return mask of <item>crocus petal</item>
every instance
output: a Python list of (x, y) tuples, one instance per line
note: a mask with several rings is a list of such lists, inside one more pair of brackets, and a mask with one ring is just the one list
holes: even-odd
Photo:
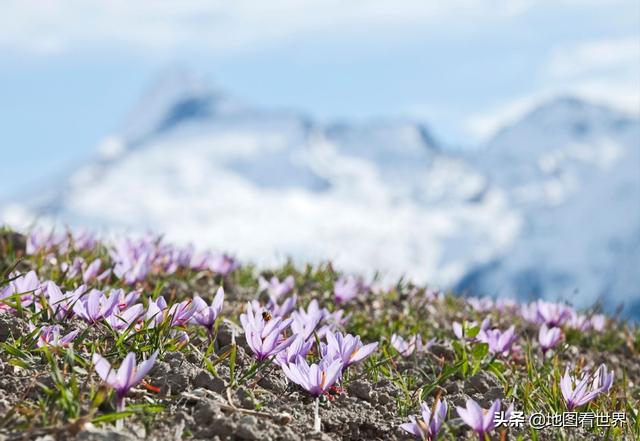
[(501, 403), (499, 399), (496, 399), (483, 417), (483, 427), (485, 432), (492, 431), (495, 426), (495, 413), (500, 409)]
[(141, 382), (142, 380), (147, 374), (151, 369), (155, 363), (158, 353), (157, 349), (148, 359), (141, 362), (136, 371), (134, 376), (132, 380), (132, 384), (135, 385)]
[(125, 358), (119, 368), (117, 374), (117, 381), (122, 393), (126, 393), (132, 385), (132, 379), (135, 372), (136, 362), (134, 353), (129, 353)]
[(399, 426), (400, 428), (413, 435), (421, 439), (422, 435), (415, 421), (415, 417), (409, 417), (412, 422), (408, 423), (404, 423)]
[(112, 368), (110, 364), (105, 358), (98, 354), (94, 352), (92, 359), (95, 371), (101, 377), (103, 381), (112, 386), (116, 384), (116, 380), (117, 372)]

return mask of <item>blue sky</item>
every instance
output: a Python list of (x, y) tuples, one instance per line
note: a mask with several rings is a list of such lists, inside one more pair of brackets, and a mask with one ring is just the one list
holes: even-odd
[(573, 93), (635, 113), (640, 113), (640, 5), (637, 1), (539, 0), (364, 1), (313, 0), (302, 2), (292, 0), (215, 2), (195, 0), (137, 1), (10, 1), (4, 6), (0, 22), (0, 140), (2, 184), (0, 198), (13, 197), (47, 183), (91, 157), (98, 143), (119, 127), (144, 90), (165, 69), (181, 65), (203, 74), (222, 90), (256, 106), (296, 108), (320, 120), (407, 116), (426, 121), (441, 140), (456, 145), (474, 145), (539, 101), (560, 93)]

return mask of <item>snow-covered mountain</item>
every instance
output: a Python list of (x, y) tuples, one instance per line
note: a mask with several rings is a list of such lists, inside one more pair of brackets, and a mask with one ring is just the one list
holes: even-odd
[(502, 130), (474, 161), (493, 183), (507, 192), (510, 205), (522, 215), (524, 228), (506, 256), (474, 270), (459, 284), (460, 288), (503, 295), (559, 295), (589, 303), (601, 298), (631, 304), (640, 297), (640, 175), (640, 125), (638, 121), (605, 108), (572, 98), (560, 98), (534, 110), (517, 123)]
[(321, 125), (294, 111), (258, 110), (216, 91), (189, 74), (165, 78), (142, 101), (118, 133), (101, 146), (99, 158), (74, 173), (45, 203), (39, 203), (35, 209), (64, 223), (133, 231), (159, 231), (175, 241), (228, 250), (242, 258), (266, 265), (290, 256), (299, 261), (333, 259), (339, 268), (369, 274), (377, 268), (390, 278), (404, 274), (439, 285), (488, 294), (569, 296), (578, 290), (577, 304), (588, 303), (601, 294), (640, 299), (640, 277), (635, 269), (640, 253), (640, 123), (614, 111), (574, 99), (560, 98), (537, 109), (503, 131), (475, 155), (450, 152), (434, 139), (424, 124), (401, 119)]

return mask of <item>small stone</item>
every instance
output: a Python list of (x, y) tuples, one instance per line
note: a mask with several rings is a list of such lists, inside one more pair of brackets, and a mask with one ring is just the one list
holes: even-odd
[(286, 384), (284, 380), (280, 377), (276, 375), (270, 374), (272, 375), (267, 375), (262, 378), (258, 381), (258, 384), (266, 389), (271, 390), (283, 390), (286, 388)]
[(504, 392), (503, 388), (498, 386), (499, 387), (491, 387), (484, 395), (485, 400), (487, 400), (487, 402), (492, 402), (497, 399), (501, 399), (501, 401), (504, 397)]
[(472, 393), (477, 392), (481, 394), (485, 394), (488, 390), (494, 388), (498, 388), (502, 389), (500, 384), (495, 376), (485, 371), (479, 371), (477, 374), (469, 378), (466, 383), (464, 388), (466, 393)]
[(446, 386), (445, 389), (448, 394), (453, 394), (457, 393), (461, 391), (460, 385), (455, 381), (453, 381)]
[(218, 436), (222, 439), (225, 439), (235, 433), (237, 429), (236, 424), (232, 420), (227, 417), (218, 417), (210, 420), (206, 429), (199, 434), (199, 436), (209, 437), (213, 437)]
[(22, 320), (18, 318), (8, 314), (0, 314), (0, 341), (6, 341), (11, 335), (14, 339), (27, 334), (28, 330), (26, 323)]
[(219, 408), (214, 402), (210, 401), (201, 401), (196, 407), (194, 414), (194, 419), (196, 423), (200, 425), (205, 426), (209, 425), (210, 423), (219, 412)]
[(244, 332), (242, 328), (236, 324), (226, 319), (224, 319), (218, 328), (218, 331), (216, 339), (218, 344), (221, 346), (226, 346), (232, 344), (232, 335), (235, 334), (236, 343), (239, 344), (244, 340)]
[(239, 438), (249, 440), (256, 440), (261, 439), (260, 432), (257, 427), (257, 418), (251, 415), (247, 415), (242, 417), (238, 424), (236, 434)]
[(480, 371), (479, 373), (473, 376), (468, 379), (465, 385), (465, 392), (470, 393), (476, 391), (480, 393), (485, 393), (489, 389), (489, 385), (484, 376)]
[(198, 373), (194, 379), (193, 383), (196, 388), (199, 387), (219, 393), (224, 392), (226, 386), (223, 380), (217, 377), (215, 377), (208, 372), (203, 370)]
[(239, 387), (236, 392), (236, 396), (240, 403), (242, 407), (249, 409), (254, 409), (255, 406), (254, 399), (250, 392), (244, 387)]
[(352, 394), (361, 400), (371, 401), (371, 385), (367, 382), (360, 380), (356, 380), (349, 383), (347, 391)]
[(430, 350), (433, 354), (446, 360), (451, 360), (455, 359), (455, 353), (453, 349), (450, 345), (447, 345), (439, 343), (436, 343), (431, 346)]
[(295, 434), (289, 427), (283, 427), (285, 428), (281, 428), (278, 434), (278, 439), (282, 441), (296, 441), (300, 440), (300, 437)]
[(456, 406), (461, 406), (465, 407), (468, 396), (462, 393), (458, 393), (447, 396), (447, 400), (451, 403)]

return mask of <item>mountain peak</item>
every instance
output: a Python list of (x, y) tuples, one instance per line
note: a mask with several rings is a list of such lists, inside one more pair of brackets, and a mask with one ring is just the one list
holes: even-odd
[(590, 102), (574, 96), (558, 96), (539, 105), (530, 111), (514, 123), (506, 126), (496, 134), (489, 144), (493, 148), (500, 146), (507, 146), (511, 148), (519, 143), (515, 140), (526, 139), (525, 133), (531, 136), (544, 133), (549, 136), (566, 140), (573, 139), (579, 141), (596, 136), (623, 133), (639, 124), (639, 120), (621, 111), (596, 103)]
[(184, 122), (208, 118), (217, 115), (238, 112), (242, 107), (237, 101), (232, 99), (213, 87), (201, 76), (193, 72), (183, 69), (171, 69), (158, 77), (136, 105), (120, 131), (120, 135), (128, 145), (135, 145), (143, 142), (154, 136), (168, 131)]

